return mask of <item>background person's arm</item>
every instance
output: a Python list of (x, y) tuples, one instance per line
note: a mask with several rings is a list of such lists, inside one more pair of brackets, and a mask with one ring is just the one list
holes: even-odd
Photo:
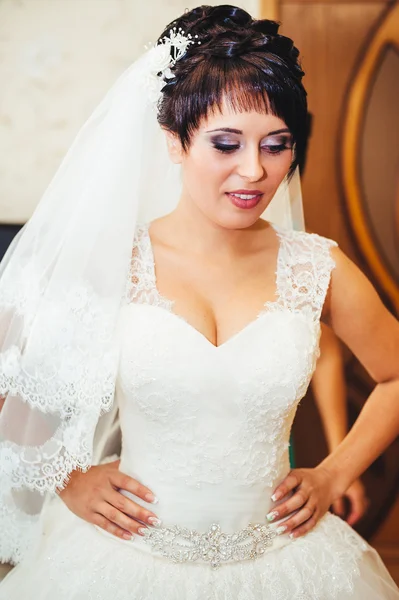
[[(316, 405), (320, 415), (328, 447), (330, 454), (342, 442), (348, 431), (347, 390), (345, 378), (344, 363), (341, 343), (332, 330), (323, 323), (321, 327), (320, 354), (312, 380), (311, 385)], [(355, 524), (365, 513), (368, 503), (364, 486), (358, 478), (348, 489), (343, 496), (335, 501), (332, 506), (335, 513), (346, 519), (350, 525)], [(345, 498), (350, 506), (346, 507)]]

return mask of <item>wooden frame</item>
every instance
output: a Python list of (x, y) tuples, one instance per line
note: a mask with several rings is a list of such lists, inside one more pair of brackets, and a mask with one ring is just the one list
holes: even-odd
[(260, 0), (260, 18), (264, 19), (268, 19), (276, 21), (280, 21), (280, 8), (281, 0)]
[(358, 244), (373, 274), (384, 291), (399, 311), (399, 287), (394, 277), (381, 257), (374, 241), (362, 200), (361, 185), (359, 175), (358, 161), (359, 147), (368, 95), (382, 52), (387, 45), (392, 45), (399, 48), (399, 7), (397, 3), (389, 8), (369, 43), (365, 54), (350, 89), (345, 110), (343, 125), (343, 142), (341, 156), (341, 165), (342, 179), (345, 201), (352, 229)]
[(282, 5), (296, 5), (305, 4), (324, 5), (355, 4), (395, 4), (395, 0), (361, 0), (361, 2), (358, 0), (260, 0), (260, 18), (264, 18), (276, 20), (280, 19)]

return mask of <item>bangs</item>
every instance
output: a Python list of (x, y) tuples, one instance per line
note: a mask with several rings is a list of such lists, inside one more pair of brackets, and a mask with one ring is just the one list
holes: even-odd
[(296, 118), (295, 103), (295, 90), (288, 88), (286, 78), (277, 74), (275, 66), (272, 72), (267, 73), (264, 54), (259, 58), (260, 66), (252, 64), (256, 56), (252, 55), (250, 63), (242, 58), (234, 59), (222, 59), (213, 57), (201, 63), (180, 83), (175, 103), (175, 123), (184, 149), (187, 150), (191, 139), (203, 119), (216, 112), (222, 112), (223, 105), (226, 101), (235, 112), (257, 112), (261, 114), (272, 114), (282, 119), (295, 137), (295, 133), (290, 124), (295, 124)]
[(242, 60), (230, 60), (212, 59), (202, 63), (182, 84), (176, 106), (176, 123), (183, 134), (182, 143), (186, 150), (191, 138), (200, 125), (201, 121), (213, 113), (222, 112), (224, 101), (236, 112), (258, 112), (264, 114), (271, 112), (275, 113), (272, 107), (272, 98), (269, 99), (269, 93), (257, 69), (247, 64)]
[(308, 118), (306, 98), (300, 79), (294, 76), (289, 64), (275, 54), (253, 52), (245, 56), (233, 57), (206, 56), (174, 83), (172, 79), (163, 89), (163, 96), (159, 106), (158, 119), (160, 125), (178, 135), (184, 151), (188, 150), (193, 136), (200, 126), (202, 121), (212, 114), (218, 112), (223, 113), (223, 106), (226, 102), (234, 112), (257, 112), (261, 114), (271, 114), (281, 119), (291, 132), (295, 146), (295, 155), (290, 171), (290, 175), (298, 164), (302, 167), (308, 135)]

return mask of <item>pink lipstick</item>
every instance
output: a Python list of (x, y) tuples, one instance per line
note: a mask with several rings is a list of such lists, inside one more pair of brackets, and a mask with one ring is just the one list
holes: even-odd
[(231, 202), (237, 207), (243, 209), (251, 209), (255, 207), (260, 201), (263, 195), (263, 193), (259, 190), (247, 190), (241, 189), (226, 193)]

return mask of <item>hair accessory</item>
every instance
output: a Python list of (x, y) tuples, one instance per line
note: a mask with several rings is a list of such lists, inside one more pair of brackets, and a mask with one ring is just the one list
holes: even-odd
[[(191, 34), (187, 34), (180, 28), (173, 27), (169, 32), (169, 36), (165, 36), (154, 46), (150, 49), (148, 77), (146, 83), (150, 101), (157, 104), (161, 96), (161, 91), (168, 79), (175, 77), (171, 70), (178, 60), (182, 58), (190, 45), (195, 43)], [(197, 34), (194, 38), (198, 38)]]

